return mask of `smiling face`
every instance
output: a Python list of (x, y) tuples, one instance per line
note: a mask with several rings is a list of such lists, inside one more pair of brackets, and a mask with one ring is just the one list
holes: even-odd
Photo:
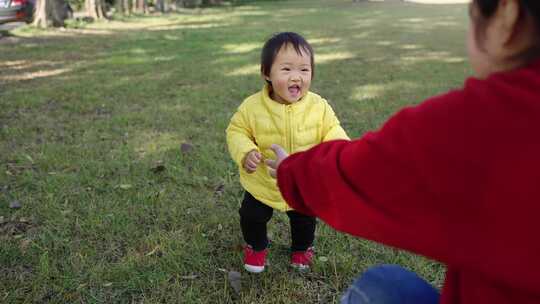
[(291, 104), (296, 102), (306, 95), (310, 87), (312, 76), (312, 72), (310, 54), (300, 47), (300, 55), (291, 44), (285, 44), (278, 52), (271, 67), (269, 75), (264, 75), (265, 79), (271, 82), (272, 88), (270, 95), (272, 99), (280, 103), (287, 104)]

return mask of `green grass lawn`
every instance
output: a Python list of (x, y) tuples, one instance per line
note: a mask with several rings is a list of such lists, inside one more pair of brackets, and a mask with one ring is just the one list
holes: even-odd
[[(82, 28), (43, 32), (24, 28), (0, 40), (0, 258), (0, 303), (337, 303), (342, 292), (359, 272), (376, 263), (398, 263), (419, 273), (440, 287), (445, 267), (421, 257), (336, 232), (321, 223), (317, 232), (316, 246), (318, 258), (311, 273), (301, 274), (288, 270), (289, 231), (287, 217), (278, 213), (269, 224), (272, 241), (268, 271), (258, 276), (242, 272), (238, 208), (242, 193), (236, 168), (227, 153), (224, 131), (233, 112), (245, 97), (260, 89), (263, 83), (258, 74), (259, 49), (272, 32), (296, 30), (312, 42), (316, 53), (316, 75), (311, 89), (329, 99), (348, 134), (354, 138), (379, 127), (394, 112), (403, 106), (416, 104), (430, 96), (460, 86), (469, 73), (464, 44), (467, 21), (465, 5), (424, 5), (401, 3), (353, 3), (343, 0), (257, 2), (241, 7), (185, 11), (180, 14), (130, 18), (123, 20), (92, 24)], [(241, 271), (241, 294), (235, 294), (226, 277), (229, 271)], [(9, 208), (12, 202), (20, 202), (22, 209)]]

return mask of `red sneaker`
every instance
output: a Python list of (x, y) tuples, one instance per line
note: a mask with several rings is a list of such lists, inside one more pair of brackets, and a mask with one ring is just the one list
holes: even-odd
[(244, 248), (244, 268), (249, 272), (255, 273), (259, 273), (263, 271), (265, 267), (266, 256), (268, 251), (267, 248), (261, 251), (257, 251), (253, 250), (251, 246), (247, 245)]
[(314, 257), (314, 251), (313, 247), (309, 247), (306, 251), (298, 251), (292, 252), (291, 259), (291, 266), (296, 269), (301, 271), (309, 269)]

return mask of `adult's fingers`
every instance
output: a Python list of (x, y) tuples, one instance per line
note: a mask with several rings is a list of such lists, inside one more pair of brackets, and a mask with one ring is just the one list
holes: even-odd
[(277, 157), (277, 160), (280, 161), (288, 156), (288, 154), (280, 145), (276, 144), (272, 144), (271, 147), (272, 151), (273, 150)]
[(277, 166), (277, 162), (274, 160), (269, 159), (265, 161), (265, 162), (268, 167), (268, 171), (271, 177), (276, 178), (277, 174), (277, 170), (276, 172)]
[(276, 178), (277, 176), (277, 171), (275, 169), (269, 168), (268, 167), (268, 171), (271, 177)]

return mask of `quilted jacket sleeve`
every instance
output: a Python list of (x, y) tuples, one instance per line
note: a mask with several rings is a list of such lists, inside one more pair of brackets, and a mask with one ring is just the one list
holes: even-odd
[(330, 105), (325, 101), (324, 123), (323, 132), (324, 132), (323, 137), (323, 142), (340, 139), (350, 139), (343, 128), (341, 126), (339, 121)]
[(258, 150), (258, 148), (254, 141), (253, 133), (246, 113), (243, 111), (241, 106), (233, 116), (226, 130), (226, 136), (229, 153), (234, 161), (241, 167), (243, 159), (247, 153), (253, 150)]

